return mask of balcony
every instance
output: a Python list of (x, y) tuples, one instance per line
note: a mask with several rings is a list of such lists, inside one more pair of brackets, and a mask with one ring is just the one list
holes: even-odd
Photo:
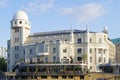
[(42, 53), (38, 53), (37, 56), (45, 56), (50, 54), (48, 52), (44, 52)]

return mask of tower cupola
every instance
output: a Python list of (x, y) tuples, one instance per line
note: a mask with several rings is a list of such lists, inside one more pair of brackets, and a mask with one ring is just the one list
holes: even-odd
[(27, 15), (24, 11), (20, 10), (16, 12), (13, 16), (13, 20), (17, 19), (18, 20), (29, 20), (29, 19)]

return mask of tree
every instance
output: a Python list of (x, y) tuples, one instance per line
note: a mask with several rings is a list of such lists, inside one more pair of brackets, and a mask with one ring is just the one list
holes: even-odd
[(83, 54), (83, 58), (82, 56), (83, 62), (87, 63), (85, 62), (87, 62), (87, 54)]
[(0, 57), (0, 71), (4, 71), (3, 72), (7, 71), (7, 65), (6, 60), (2, 57)]

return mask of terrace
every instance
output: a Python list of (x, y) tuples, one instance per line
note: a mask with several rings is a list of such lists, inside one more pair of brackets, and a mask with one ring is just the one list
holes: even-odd
[(83, 64), (79, 64), (75, 63), (77, 64), (27, 64), (21, 65), (16, 69), (18, 70), (16, 74), (20, 76), (25, 75), (37, 75), (35, 76), (42, 75), (47, 75), (45, 74), (50, 75), (82, 75), (87, 73), (87, 65)]

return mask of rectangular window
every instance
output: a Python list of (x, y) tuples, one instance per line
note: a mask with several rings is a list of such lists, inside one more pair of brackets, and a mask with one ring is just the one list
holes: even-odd
[(81, 54), (82, 53), (82, 49), (80, 48), (78, 48), (77, 51), (78, 54)]
[(44, 52), (48, 52), (48, 45), (44, 45)]
[(31, 57), (30, 59), (30, 63), (34, 62), (33, 61)]
[(92, 38), (90, 38), (90, 43), (92, 43)]
[(56, 40), (56, 42), (60, 42), (60, 40)]
[(45, 61), (48, 62), (48, 57), (45, 57)]
[(33, 53), (31, 48), (29, 51), (30, 55), (31, 54)]
[(62, 76), (62, 79), (67, 79), (67, 76)]
[(41, 79), (47, 79), (47, 76), (41, 76)]
[(19, 32), (19, 28), (15, 28), (15, 32)]
[(77, 57), (77, 61), (82, 61), (82, 57)]
[(51, 52), (56, 53), (56, 48), (53, 48), (53, 51)]
[(15, 51), (18, 51), (19, 50), (19, 46), (15, 46)]
[(103, 53), (102, 52), (102, 49), (99, 49), (99, 54)]
[(65, 49), (67, 48), (63, 49), (63, 53), (67, 53), (67, 49)]
[(23, 50), (23, 54), (25, 55), (25, 50)]
[(15, 37), (15, 42), (19, 42), (19, 38), (17, 37)]
[(19, 54), (15, 54), (15, 59), (18, 59), (19, 58)]
[(58, 76), (51, 76), (52, 79), (58, 79)]
[(68, 79), (73, 79), (73, 76), (68, 76)]
[(90, 47), (90, 53), (92, 53), (92, 49)]
[(92, 62), (92, 57), (90, 57), (90, 62)]
[(44, 44), (40, 44), (39, 47), (39, 52), (42, 53), (44, 52)]
[(82, 42), (81, 38), (78, 38), (77, 41), (78, 45), (79, 44)]
[(98, 61), (101, 62), (101, 57), (100, 58), (99, 56)]
[(41, 43), (43, 44), (39, 44), (39, 52), (41, 53), (48, 52), (48, 46), (49, 45), (45, 44)]
[(56, 60), (56, 56), (53, 56), (53, 62), (57, 61)]
[(90, 69), (92, 69), (92, 66), (90, 66)]

